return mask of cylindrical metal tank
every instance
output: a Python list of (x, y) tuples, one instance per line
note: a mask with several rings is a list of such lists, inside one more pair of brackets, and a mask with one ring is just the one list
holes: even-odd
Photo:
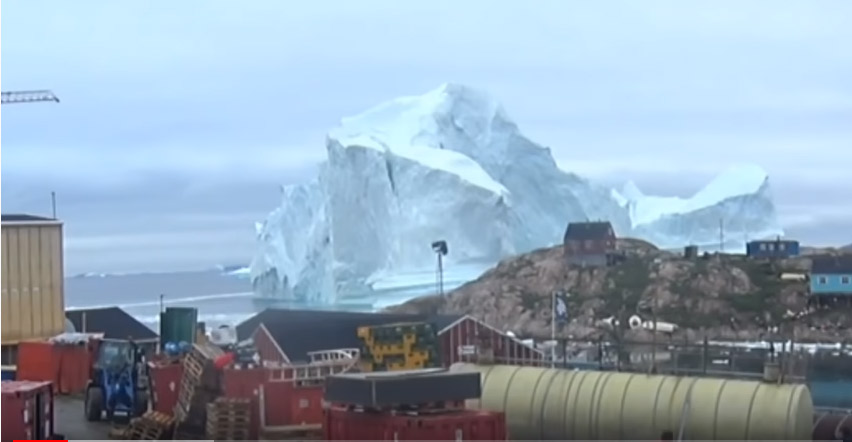
[(841, 428), (847, 428), (852, 432), (852, 414), (842, 413), (821, 412), (816, 414), (814, 420), (812, 436), (812, 440), (817, 441), (824, 441), (837, 440), (841, 435)]
[(460, 363), (452, 366), (452, 371), (477, 371), (481, 372), (482, 396), (480, 400), (469, 402), (468, 407), (505, 412), (510, 438), (514, 440), (657, 440), (666, 429), (677, 435), (683, 423), (685, 439), (722, 440), (807, 440), (811, 437), (814, 409), (809, 389), (804, 385), (776, 384), (739, 380), (665, 376), (611, 372), (583, 371), (500, 365), (479, 365)]

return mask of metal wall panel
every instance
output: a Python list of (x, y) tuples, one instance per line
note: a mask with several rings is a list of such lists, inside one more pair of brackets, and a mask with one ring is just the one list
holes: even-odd
[(61, 222), (56, 221), (41, 221), (32, 223), (16, 222), (3, 222), (2, 230), (2, 276), (2, 344), (8, 345), (31, 339), (41, 339), (61, 333), (65, 328), (64, 305), (63, 238)]

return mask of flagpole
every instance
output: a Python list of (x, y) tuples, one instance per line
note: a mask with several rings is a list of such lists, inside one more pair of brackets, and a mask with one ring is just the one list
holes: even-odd
[(551, 368), (555, 368), (555, 358), (556, 354), (555, 350), (556, 346), (555, 340), (556, 332), (556, 314), (557, 312), (556, 307), (557, 295), (555, 289), (552, 293), (551, 307), (552, 311), (551, 332)]

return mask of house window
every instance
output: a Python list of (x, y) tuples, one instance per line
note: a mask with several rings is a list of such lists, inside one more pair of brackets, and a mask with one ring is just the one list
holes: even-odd
[(818, 278), (818, 284), (824, 285), (827, 283), (827, 279), (825, 276), (821, 276), (819, 277)]
[(850, 284), (850, 276), (842, 276), (841, 279), (841, 284), (847, 285)]
[(592, 250), (594, 246), (594, 241), (590, 240), (586, 240), (585, 242), (585, 246), (586, 250)]
[(759, 247), (760, 251), (767, 251), (767, 244), (765, 243), (760, 243)]
[(785, 244), (783, 243), (779, 243), (778, 246), (778, 250), (780, 251), (784, 251), (785, 249)]

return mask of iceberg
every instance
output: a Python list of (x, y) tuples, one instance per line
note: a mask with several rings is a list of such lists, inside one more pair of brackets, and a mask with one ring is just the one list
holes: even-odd
[(742, 249), (747, 239), (764, 238), (782, 235), (783, 230), (778, 220), (766, 171), (759, 166), (747, 164), (738, 164), (730, 167), (717, 176), (707, 185), (689, 198), (650, 196), (644, 195), (635, 183), (628, 181), (620, 193), (620, 200), (630, 213), (632, 235), (647, 240), (662, 248), (677, 248), (689, 244), (715, 248), (720, 247), (720, 240), (727, 248)]
[(685, 199), (646, 196), (630, 182), (620, 191), (598, 184), (559, 168), (549, 150), (526, 138), (498, 102), (484, 91), (458, 84), (446, 84), (423, 95), (393, 99), (346, 119), (327, 133), (327, 157), (317, 178), (309, 183), (282, 187), (282, 203), (257, 225), (257, 248), (249, 272), (257, 295), (310, 303), (332, 304), (346, 297), (370, 293), (378, 275), (390, 275), (434, 269), (436, 259), (430, 243), (441, 238), (451, 246), (446, 264), (494, 263), (508, 256), (559, 243), (568, 221), (609, 220), (618, 234), (637, 236), (668, 246), (716, 240), (720, 216), (730, 227), (765, 234), (779, 233), (765, 173), (748, 165), (726, 172), (693, 197)]

